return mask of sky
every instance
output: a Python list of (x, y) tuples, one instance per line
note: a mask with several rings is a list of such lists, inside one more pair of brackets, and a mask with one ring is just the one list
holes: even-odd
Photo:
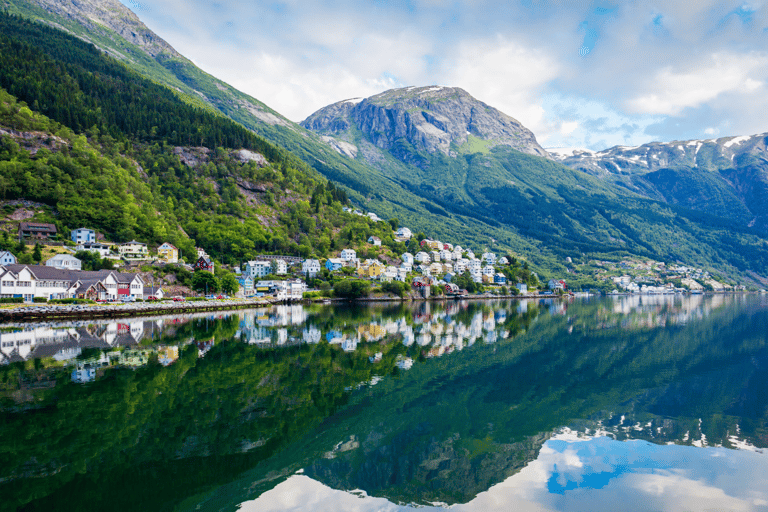
[(439, 85), (462, 88), (481, 101), (513, 117), (532, 130), (543, 147), (581, 147), (598, 150), (617, 145), (638, 145), (646, 142), (712, 138), (768, 132), (768, 7), (761, 2), (695, 0), (600, 2), (522, 0), (508, 3), (482, 0), (287, 0), (281, 1), (121, 0), (150, 28), (198, 66), (297, 122), (325, 106), (345, 99), (370, 96), (397, 87)]

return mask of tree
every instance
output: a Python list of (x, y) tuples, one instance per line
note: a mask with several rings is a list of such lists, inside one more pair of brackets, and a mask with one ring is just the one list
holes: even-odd
[(192, 288), (198, 292), (211, 293), (219, 292), (221, 285), (219, 280), (213, 273), (203, 270), (196, 270), (192, 278)]
[(339, 297), (353, 299), (365, 296), (367, 296), (370, 291), (370, 282), (356, 279), (345, 279), (334, 283), (334, 294)]
[(392, 218), (388, 221), (393, 231), (396, 231), (398, 229), (399, 225), (399, 220), (396, 218)]
[(40, 244), (36, 242), (34, 249), (33, 254), (32, 256), (34, 261), (39, 264), (42, 260), (43, 256), (42, 255), (42, 249)]
[(229, 295), (234, 295), (239, 289), (239, 283), (233, 274), (229, 273), (225, 273), (222, 277), (220, 282), (222, 291)]

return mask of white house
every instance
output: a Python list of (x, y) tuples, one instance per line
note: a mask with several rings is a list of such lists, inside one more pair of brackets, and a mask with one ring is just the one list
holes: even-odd
[(83, 243), (76, 246), (76, 251), (84, 251), (97, 253), (101, 258), (109, 257), (110, 253), (110, 247), (105, 244), (93, 242), (94, 243), (89, 242), (87, 243)]
[(467, 267), (472, 274), (479, 273), (477, 274), (481, 273), (482, 263), (480, 260), (476, 259), (470, 259), (467, 265)]
[(485, 261), (488, 265), (495, 265), (496, 261), (496, 254), (491, 252), (486, 252), (482, 254), (481, 260)]
[(444, 249), (440, 251), (439, 252), (440, 260), (446, 262), (451, 262), (453, 259), (453, 253), (448, 250)]
[(417, 253), (414, 258), (415, 262), (426, 264), (431, 262), (431, 258), (430, 255), (423, 251), (422, 251), (418, 253)]
[(127, 259), (145, 259), (148, 255), (148, 249), (146, 244), (133, 240), (129, 242), (118, 245), (118, 251), (120, 255)]
[(67, 254), (58, 254), (45, 262), (46, 266), (60, 269), (69, 270), (82, 270), (82, 262), (77, 258), (71, 255)]
[(313, 259), (305, 259), (302, 264), (302, 273), (313, 279), (321, 270), (321, 268), (319, 260)]
[(287, 274), (287, 264), (285, 260), (279, 259), (275, 259), (277, 260), (273, 260), (273, 270), (276, 275), (283, 275)]
[(515, 286), (522, 295), (524, 295), (528, 293), (528, 288), (527, 284), (523, 283), (517, 283)]
[(71, 231), (71, 240), (77, 244), (90, 243), (96, 242), (96, 234), (95, 230), (87, 228), (80, 228)]
[(486, 266), (482, 268), (482, 274), (491, 277), (492, 277), (496, 274), (494, 267), (490, 265), (486, 265)]
[(401, 255), (401, 259), (403, 263), (411, 265), (413, 265), (414, 261), (414, 256), (410, 253), (406, 252)]
[(381, 239), (375, 236), (370, 236), (368, 240), (368, 241), (369, 244), (373, 244), (375, 246), (381, 246)]
[(400, 227), (396, 232), (396, 237), (402, 239), (409, 239), (413, 236), (412, 232), (409, 228), (405, 227)]
[(340, 254), (340, 259), (344, 260), (346, 262), (352, 261), (356, 259), (357, 258), (356, 253), (356, 251), (352, 249), (343, 249)]
[(0, 252), (0, 265), (12, 265), (17, 263), (17, 259), (13, 254), (8, 251)]

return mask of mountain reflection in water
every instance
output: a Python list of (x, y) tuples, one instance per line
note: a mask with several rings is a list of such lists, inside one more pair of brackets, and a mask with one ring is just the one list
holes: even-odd
[[(0, 488), (3, 509), (151, 510), (184, 509), (236, 510), (241, 503), (250, 510), (314, 510), (341, 505), (355, 489), (360, 510), (440, 503), (473, 510), (520, 499), (546, 509), (596, 509), (613, 499), (638, 500), (638, 489), (657, 490), (658, 505), (637, 508), (705, 508), (692, 500), (697, 482), (708, 495), (734, 498), (708, 502), (716, 508), (762, 508), (768, 488), (759, 473), (744, 473), (744, 468), (764, 466), (761, 450), (766, 444), (768, 307), (765, 296), (621, 297), (601, 300), (461, 302), (329, 307), (288, 306), (224, 314), (68, 324), (2, 326), (0, 335), (3, 419), (0, 425)], [(303, 497), (293, 505), (274, 497), (287, 492)], [(326, 499), (311, 505), (312, 496)]]

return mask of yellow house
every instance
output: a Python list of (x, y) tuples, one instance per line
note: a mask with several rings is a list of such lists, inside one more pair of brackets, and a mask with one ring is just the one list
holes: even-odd
[(361, 266), (358, 270), (358, 275), (362, 277), (377, 278), (382, 274), (385, 269), (384, 265), (376, 260), (367, 265)]
[(177, 248), (171, 244), (166, 242), (157, 248), (158, 258), (168, 263), (178, 263), (179, 254)]

